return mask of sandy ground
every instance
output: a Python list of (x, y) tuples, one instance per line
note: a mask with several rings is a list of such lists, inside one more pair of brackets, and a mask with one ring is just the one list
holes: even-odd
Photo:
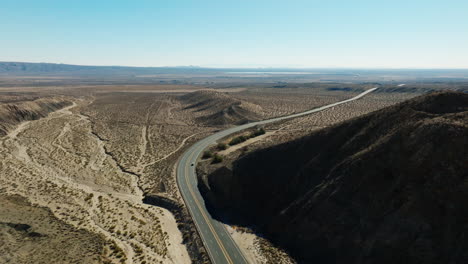
[(229, 233), (236, 242), (246, 258), (250, 263), (255, 264), (260, 264), (267, 263), (267, 259), (260, 254), (260, 249), (256, 243), (257, 236), (253, 234), (235, 230), (234, 228), (228, 225), (225, 225)]
[(228, 225), (224, 225), (248, 261), (253, 264), (294, 264), (296, 263), (286, 252), (279, 248), (273, 245), (266, 239), (251, 232), (244, 228), (240, 227), (233, 227)]
[(23, 123), (1, 140), (0, 153), (0, 163), (2, 194), (26, 197), (33, 205), (37, 205), (50, 209), (54, 216), (68, 225), (101, 235), (105, 241), (102, 257), (105, 261), (112, 263), (191, 263), (188, 254), (182, 243), (182, 236), (172, 215), (167, 210), (142, 203), (143, 194), (138, 185), (140, 181), (136, 175), (123, 172), (103, 148), (104, 143), (92, 133), (89, 120), (71, 109), (77, 105), (90, 102), (78, 101), (74, 105), (50, 114), (47, 118)]
[[(148, 192), (176, 201), (180, 201), (173, 171), (178, 156), (185, 147), (208, 135), (213, 131), (223, 127), (216, 127), (204, 126), (196, 122), (196, 118), (201, 115), (210, 115), (220, 107), (224, 107), (223, 101), (213, 103), (215, 107), (190, 108), (174, 95), (167, 95), (163, 93), (119, 93), (100, 93), (95, 95), (95, 100), (92, 104), (80, 108), (80, 112), (88, 116), (93, 125), (93, 130), (103, 141), (105, 149), (126, 170), (140, 177), (139, 187)], [(233, 89), (234, 93), (228, 94), (243, 99), (251, 99), (270, 115), (274, 116), (298, 111), (302, 109), (308, 109), (328, 103), (338, 101), (343, 95), (338, 96), (325, 94), (307, 94), (307, 96), (269, 93), (263, 96), (261, 92), (243, 94), (243, 90)], [(271, 136), (268, 132), (266, 135), (249, 140), (245, 145), (255, 143)], [(228, 155), (228, 152), (244, 147), (244, 143), (228, 149), (224, 155)], [(257, 240), (258, 246), (249, 248), (254, 251), (261, 246)], [(138, 89), (129, 89), (128, 91), (138, 91)], [(222, 99), (227, 96), (223, 93)]]
[(0, 263), (99, 263), (103, 262), (102, 254), (103, 254), (105, 240), (100, 236), (82, 229), (78, 229), (59, 220), (46, 208), (32, 206), (25, 198), (18, 196), (12, 196), (0, 195)]
[[(182, 236), (171, 213), (165, 209), (142, 204), (143, 189), (175, 200), (179, 199), (173, 173), (178, 154), (187, 146), (219, 128), (199, 125), (195, 120), (198, 114), (209, 114), (212, 109), (207, 109), (206, 113), (187, 108), (173, 95), (165, 94), (168, 90), (182, 93), (199, 89), (199, 87), (182, 86), (175, 89), (170, 85), (154, 87), (130, 86), (108, 87), (92, 97), (94, 101), (77, 100), (74, 105), (56, 112), (41, 120), (22, 123), (6, 137), (0, 139), (0, 195), (18, 195), (28, 198), (34, 208), (41, 206), (50, 211), (54, 218), (72, 229), (79, 229), (90, 233), (73, 243), (83, 243), (88, 235), (99, 235), (102, 239), (102, 250), (97, 253), (104, 262), (113, 263), (190, 263), (186, 248), (182, 244)], [(405, 97), (392, 94), (392, 98), (379, 95), (373, 95), (348, 107), (337, 107), (318, 114), (267, 126), (267, 133), (227, 149), (219, 154), (229, 157), (245, 149), (250, 150), (287, 141), (323, 127), (342, 121), (396, 102)], [(221, 90), (237, 98), (247, 100), (264, 110), (263, 118), (297, 112), (339, 100), (352, 95), (316, 92), (304, 96), (294, 89), (293, 94), (250, 92), (237, 88)], [(266, 240), (247, 232), (237, 231), (231, 228), (233, 236), (247, 256), (255, 263), (290, 263), (285, 253), (269, 244)], [(82, 87), (83, 92), (90, 87)]]
[[(203, 90), (204, 91), (217, 91), (225, 93), (235, 93), (239, 92), (244, 91), (247, 89), (245, 88), (234, 88), (214, 89), (209, 89), (201, 87), (200, 88), (182, 89), (167, 89), (147, 90), (117, 90), (117, 92), (123, 93), (175, 93), (186, 93)], [(105, 93), (107, 91), (100, 91), (101, 93)], [(115, 90), (112, 90), (112, 92), (116, 92)]]

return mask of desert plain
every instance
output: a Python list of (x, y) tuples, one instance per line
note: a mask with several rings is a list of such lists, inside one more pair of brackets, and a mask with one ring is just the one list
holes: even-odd
[[(400, 86), (396, 83), (380, 83), (363, 81), (345, 82), (322, 82), (317, 80), (285, 82), (254, 80), (240, 76), (237, 81), (218, 79), (211, 83), (209, 77), (199, 77), (204, 81), (191, 79), (168, 83), (109, 83), (99, 84), (69, 80), (63, 77), (53, 78), (21, 77), (13, 79), (4, 77), (0, 82), (0, 117), (1, 121), (0, 148), (0, 263), (208, 263), (209, 259), (179, 192), (175, 177), (175, 165), (185, 149), (197, 141), (217, 131), (244, 123), (297, 113), (350, 98), (369, 88), (379, 87), (378, 91), (358, 100), (311, 115), (266, 125), (264, 134), (233, 146), (228, 144), (232, 137), (222, 140), (227, 149), (218, 149), (214, 146), (212, 150), (226, 161), (234, 159), (251, 151), (294, 139), (319, 129), (398, 103), (434, 89), (458, 88), (466, 90), (466, 83), (431, 84), (415, 82)], [(250, 230), (228, 225), (229, 231), (251, 263), (293, 263), (286, 253)], [(222, 166), (207, 159), (201, 166)]]

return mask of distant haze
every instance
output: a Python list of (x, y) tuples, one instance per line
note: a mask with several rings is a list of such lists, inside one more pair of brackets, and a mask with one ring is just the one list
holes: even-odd
[(320, 1), (311, 0), (271, 1), (233, 1), (195, 0), (165, 1), (143, 0), (139, 1), (103, 0), (62, 1), (54, 0), (35, 1), (31, 0), (19, 1), (7, 0), (2, 2), (0, 13), (0, 29), (2, 33), (0, 61), (49, 62), (88, 65), (165, 66), (193, 65), (209, 67), (252, 68), (259, 67), (326, 68), (468, 68), (468, 1), (460, 0), (435, 1), (431, 0), (416, 0), (374, 1), (368, 0), (348, 1), (342, 0)]

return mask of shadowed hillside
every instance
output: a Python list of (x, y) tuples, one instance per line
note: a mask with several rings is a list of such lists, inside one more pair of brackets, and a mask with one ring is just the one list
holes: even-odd
[(0, 137), (4, 136), (11, 130), (21, 122), (31, 120), (35, 120), (47, 116), (51, 112), (55, 111), (59, 109), (72, 104), (71, 102), (63, 99), (57, 98), (42, 98), (36, 100), (11, 103), (0, 104)]
[(185, 104), (189, 105), (186, 109), (197, 113), (197, 121), (202, 124), (210, 126), (221, 126), (233, 124), (242, 124), (251, 121), (259, 120), (261, 107), (257, 105), (233, 98), (223, 93), (214, 91), (195, 91), (197, 92), (190, 93), (180, 97), (180, 98)]
[(314, 133), (301, 139), (251, 153), (236, 161), (231, 168), (221, 167), (202, 180), (209, 183), (200, 187), (210, 206), (214, 207), (217, 214), (222, 213), (235, 223), (252, 226), (274, 242), (288, 250), (299, 263), (468, 263), (468, 94), (451, 92), (440, 92), (418, 97)]

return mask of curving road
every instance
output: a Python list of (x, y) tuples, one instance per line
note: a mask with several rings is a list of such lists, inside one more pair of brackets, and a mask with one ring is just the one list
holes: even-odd
[(206, 209), (204, 201), (198, 189), (195, 168), (199, 157), (204, 150), (211, 145), (215, 144), (219, 140), (233, 133), (255, 126), (306, 115), (324, 110), (345, 103), (356, 100), (377, 89), (377, 87), (368, 90), (352, 98), (342, 101), (296, 114), (246, 124), (225, 130), (212, 135), (199, 141), (189, 148), (181, 157), (177, 166), (177, 180), (180, 191), (193, 219), (194, 222), (211, 259), (214, 264), (228, 263), (233, 264), (244, 263), (248, 262), (241, 251), (233, 240), (223, 224), (212, 218)]

